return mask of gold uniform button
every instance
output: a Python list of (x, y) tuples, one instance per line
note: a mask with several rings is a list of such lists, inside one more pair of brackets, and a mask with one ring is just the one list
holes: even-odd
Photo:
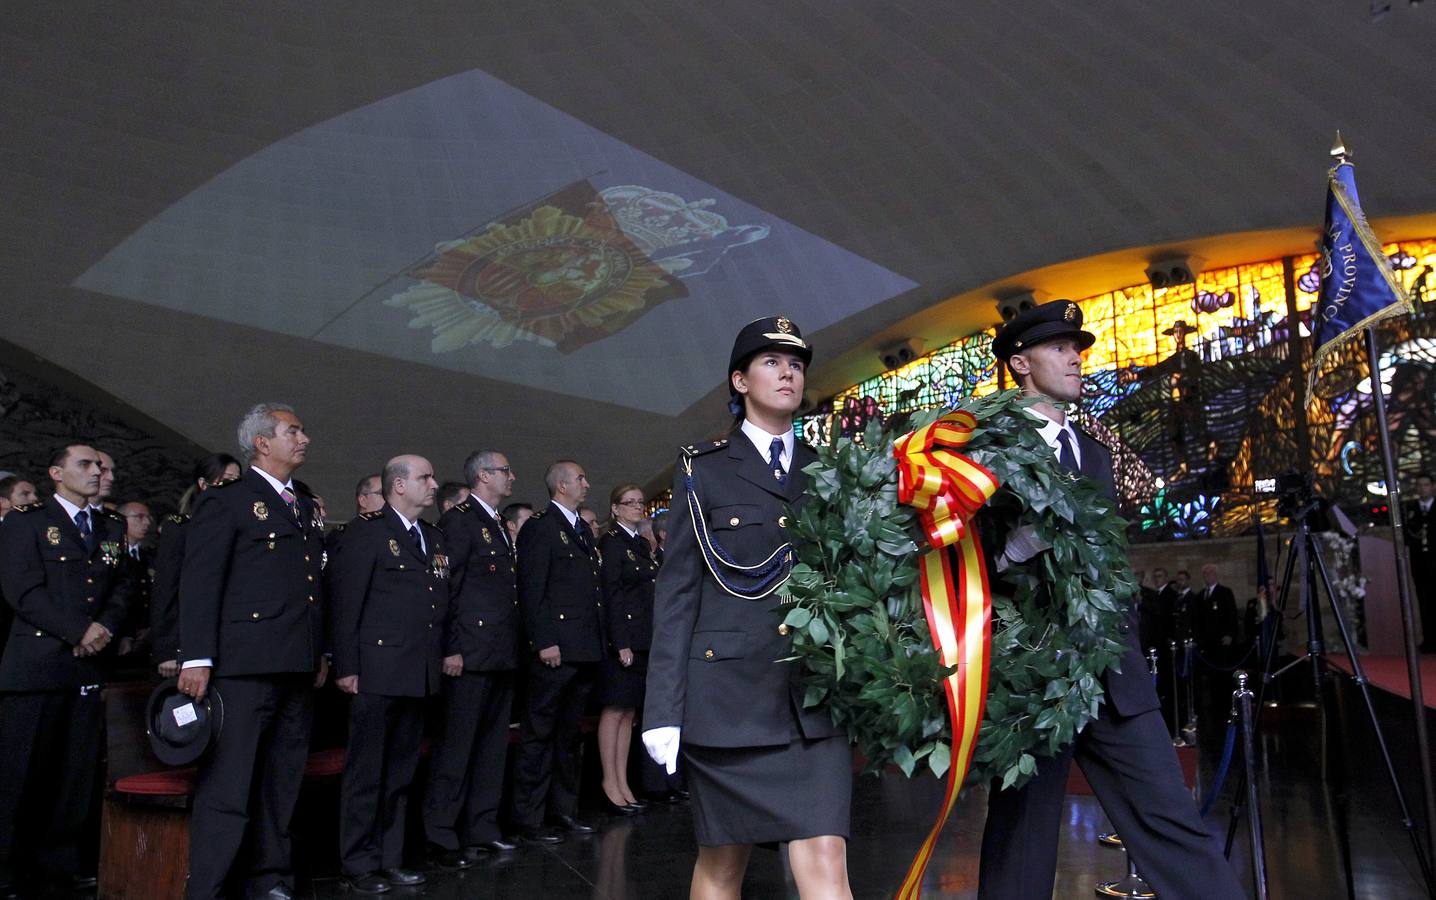
[(253, 612), (251, 615), (252, 619), (257, 620), (260, 618), (260, 614), (257, 612)]
[(714, 658), (714, 652), (711, 648), (704, 651), (704, 658), (710, 660)]
[(783, 636), (788, 635), (789, 631), (789, 627), (785, 623), (778, 626), (778, 633)]
[(308, 562), (309, 560), (310, 562), (310, 557), (307, 555), (304, 556), (304, 561)]
[(560, 621), (561, 620), (565, 620), (565, 615), (561, 612), (558, 617)]
[(59, 561), (62, 562), (66, 561), (67, 557), (63, 555), (59, 557)]
[(314, 576), (310, 575), (307, 576), (308, 581), (313, 582), (314, 580)]
[(734, 515), (729, 521), (730, 526), (738, 526), (740, 523), (740, 518)]
[(43, 632), (38, 630), (34, 633), (36, 637), (43, 637)]
[(477, 625), (482, 628), (484, 624), (483, 620), (478, 620)]
[(89, 585), (94, 583), (93, 578), (89, 578), (87, 577), (86, 581)]
[(626, 618), (631, 621), (633, 617), (632, 614), (627, 614)]
[(786, 515), (782, 515), (784, 516), (780, 516), (777, 523), (780, 528), (786, 528), (788, 523), (788, 519)]
[(380, 640), (377, 640), (377, 645), (379, 646), (383, 646), (384, 642), (382, 639), (378, 639)]

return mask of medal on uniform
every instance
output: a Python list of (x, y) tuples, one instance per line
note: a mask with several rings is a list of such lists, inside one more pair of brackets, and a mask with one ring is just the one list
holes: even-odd
[(102, 561), (107, 565), (112, 566), (116, 565), (121, 554), (119, 543), (112, 541), (101, 542), (100, 547), (102, 554)]
[(430, 571), (433, 576), (440, 579), (447, 579), (449, 575), (449, 560), (446, 554), (439, 553), (435, 553), (432, 558)]
[(559, 536), (562, 543), (566, 544), (570, 543), (566, 533), (560, 531)]
[(252, 511), (257, 520), (262, 521), (266, 521), (269, 515), (266, 504), (262, 501), (256, 501), (253, 506)]
[(481, 534), (483, 538), (486, 543), (492, 543), (492, 537), (490, 531), (485, 527), (481, 527)]
[(636, 556), (631, 548), (625, 551), (627, 556), (630, 561), (636, 561)]
[(391, 538), (388, 543), (392, 555), (396, 557), (400, 556), (400, 551), (399, 546), (396, 540)]
[(55, 526), (51, 526), (46, 530), (46, 535), (48, 543), (53, 546), (58, 546), (61, 541), (61, 533), (59, 528)]

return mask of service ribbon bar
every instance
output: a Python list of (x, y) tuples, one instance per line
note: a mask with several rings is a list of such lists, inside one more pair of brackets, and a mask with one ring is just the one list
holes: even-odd
[(985, 564), (973, 517), (1000, 486), (996, 478), (984, 467), (956, 452), (972, 438), (977, 422), (969, 412), (956, 411), (895, 441), (894, 454), (898, 463), (899, 502), (915, 507), (931, 548), (920, 559), (920, 587), (933, 644), (944, 666), (956, 668), (944, 683), (952, 729), (950, 762), (942, 810), (909, 868), (896, 896), (901, 900), (920, 898), (922, 880), (941, 832), (955, 804), (972, 759), (985, 706), (992, 606)]

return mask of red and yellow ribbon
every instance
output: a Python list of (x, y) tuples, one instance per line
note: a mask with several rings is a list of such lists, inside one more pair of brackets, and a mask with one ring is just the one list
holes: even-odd
[(990, 471), (956, 452), (970, 440), (976, 428), (976, 418), (964, 411), (956, 411), (895, 441), (894, 454), (898, 462), (899, 502), (915, 507), (931, 547), (920, 559), (920, 586), (933, 643), (944, 666), (957, 667), (944, 683), (952, 729), (952, 742), (946, 789), (941, 812), (905, 876), (897, 897), (902, 900), (920, 897), (922, 880), (939, 836), (956, 801), (971, 762), (985, 708), (992, 603), (984, 560), (973, 517), (1000, 486)]

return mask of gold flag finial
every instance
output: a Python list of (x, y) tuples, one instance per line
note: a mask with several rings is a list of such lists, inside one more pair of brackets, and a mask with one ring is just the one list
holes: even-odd
[(1338, 129), (1335, 141), (1331, 148), (1330, 153), (1331, 156), (1338, 165), (1347, 161), (1348, 153)]

